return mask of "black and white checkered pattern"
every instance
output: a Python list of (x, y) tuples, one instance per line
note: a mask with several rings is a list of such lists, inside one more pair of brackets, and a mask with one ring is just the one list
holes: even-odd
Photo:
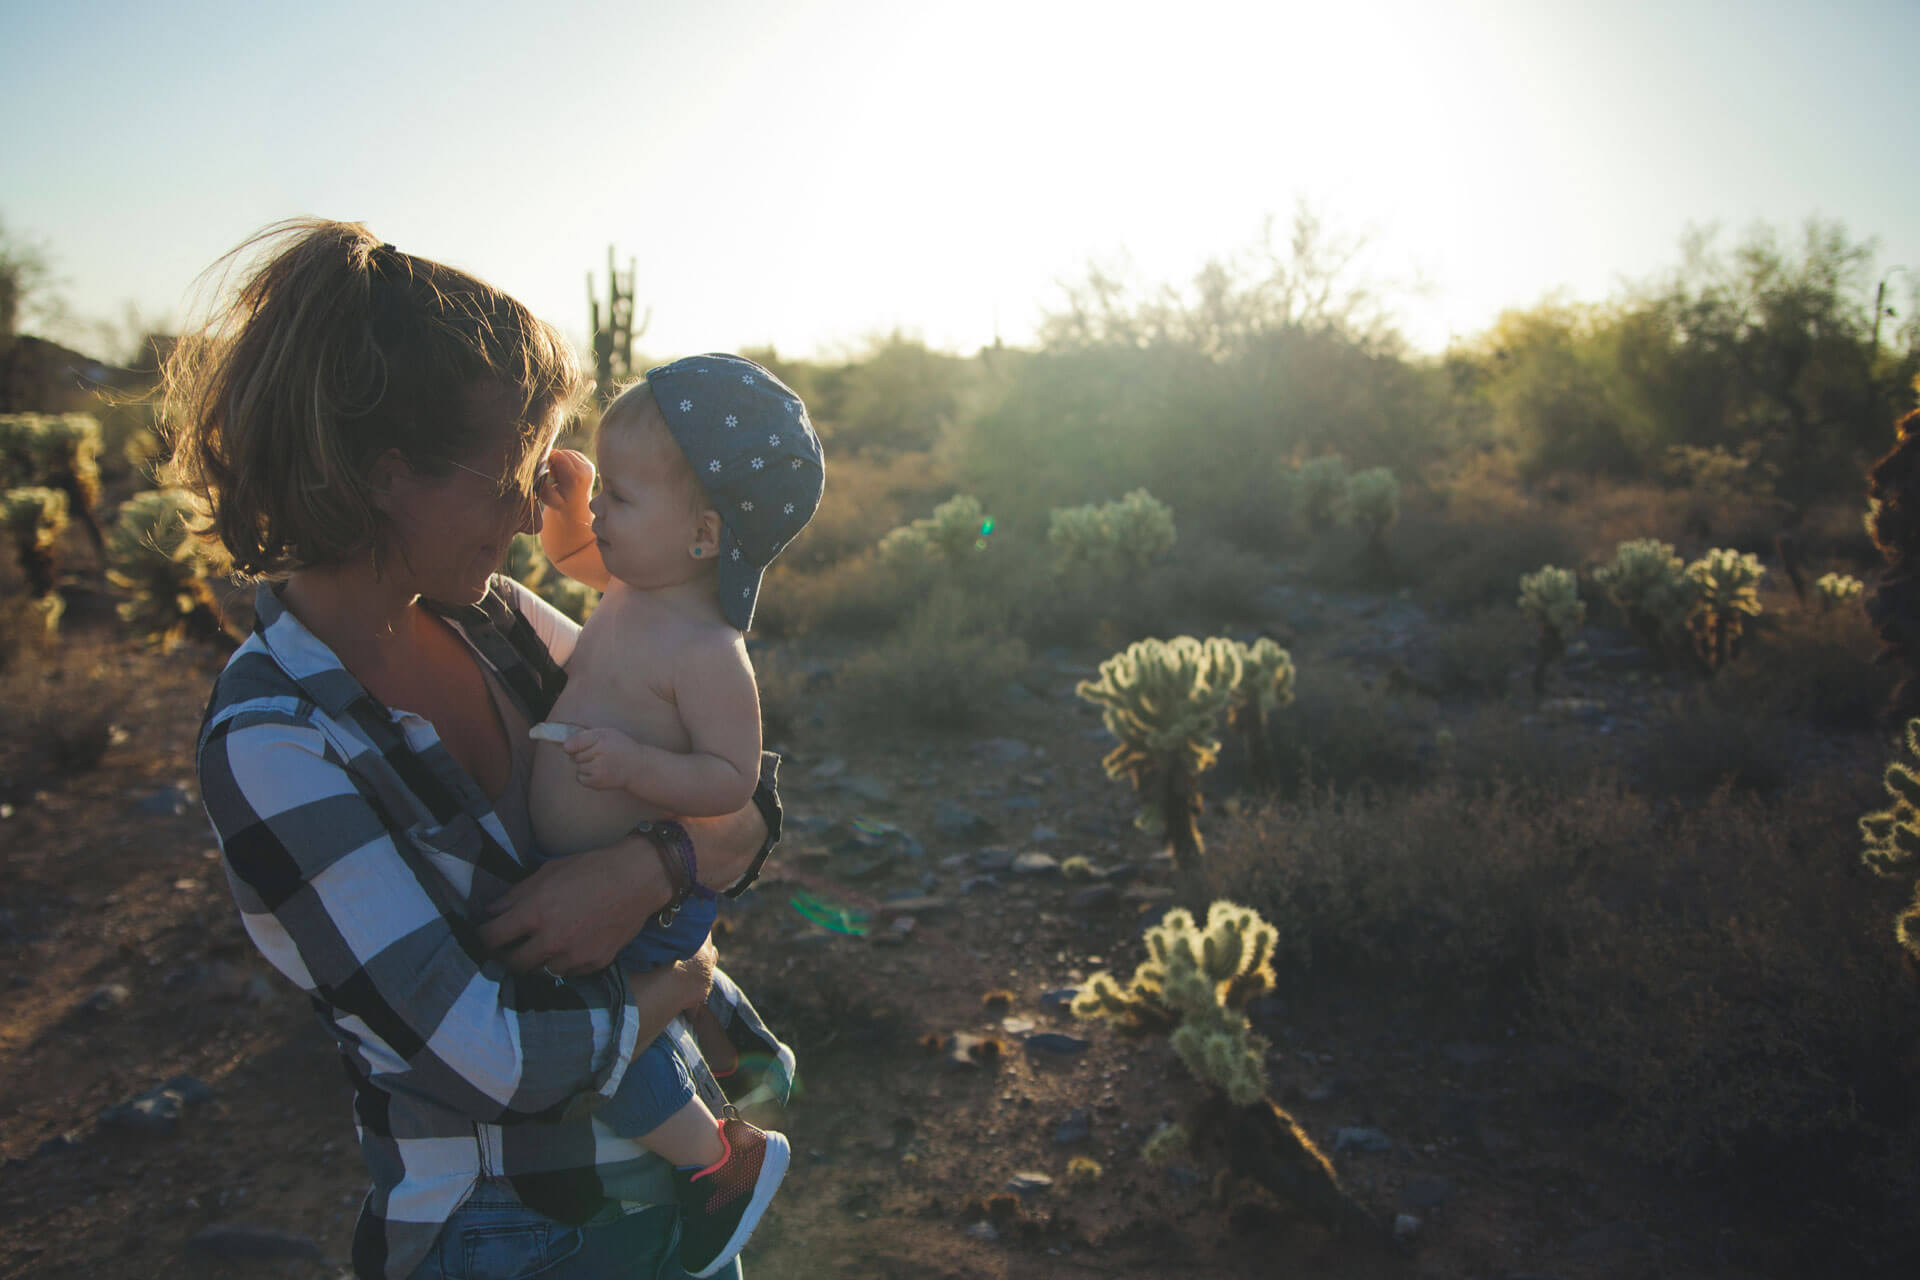
[[(417, 1268), (449, 1215), (482, 1176), (506, 1176), (526, 1203), (563, 1221), (583, 1221), (609, 1200), (663, 1203), (673, 1199), (666, 1163), (593, 1121), (591, 1111), (614, 1093), (639, 1045), (625, 981), (616, 969), (563, 983), (514, 976), (480, 944), (476, 924), (487, 904), (528, 872), (486, 796), (455, 762), (427, 720), (381, 706), (268, 588), (261, 588), (254, 631), (215, 684), (197, 752), (203, 796), (246, 929), (263, 954), (304, 992), (338, 1044), (355, 1087), (356, 1128), (374, 1180), (355, 1235), (354, 1262), (358, 1275), (404, 1277)], [(483, 604), (445, 612), (532, 722), (544, 719), (566, 678), (549, 651), (571, 649), (574, 625), (512, 579), (496, 578)], [(678, 1019), (670, 1030), (702, 1096), (717, 1113), (726, 1101)], [(716, 974), (713, 1004), (723, 1020), (760, 1021), (736, 986)]]

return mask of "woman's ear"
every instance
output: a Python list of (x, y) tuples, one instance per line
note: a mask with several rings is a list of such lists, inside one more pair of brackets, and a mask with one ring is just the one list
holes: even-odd
[(718, 512), (708, 508), (700, 514), (694, 527), (692, 540), (689, 545), (689, 552), (692, 558), (709, 561), (716, 560), (719, 554), (719, 546), (722, 523)]

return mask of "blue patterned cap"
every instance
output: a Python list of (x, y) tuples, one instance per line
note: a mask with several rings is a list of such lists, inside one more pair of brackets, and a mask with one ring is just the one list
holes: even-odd
[(806, 525), (820, 504), (824, 477), (822, 450), (800, 398), (766, 368), (736, 355), (712, 354), (684, 358), (649, 370), (645, 379), (668, 426), (723, 520), (718, 579), (720, 606), (729, 623), (743, 632), (749, 629), (764, 569)]

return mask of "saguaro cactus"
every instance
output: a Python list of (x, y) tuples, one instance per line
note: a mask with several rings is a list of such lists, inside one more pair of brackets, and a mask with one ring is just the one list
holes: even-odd
[(1577, 579), (1573, 571), (1544, 565), (1538, 572), (1521, 577), (1518, 604), (1539, 630), (1539, 649), (1533, 677), (1533, 689), (1536, 699), (1544, 696), (1546, 676), (1550, 665), (1565, 654), (1568, 641), (1585, 621), (1586, 605), (1579, 597)]
[(1180, 1060), (1209, 1093), (1196, 1109), (1195, 1140), (1225, 1149), (1229, 1169), (1314, 1212), (1330, 1225), (1383, 1239), (1379, 1225), (1341, 1186), (1333, 1167), (1291, 1117), (1267, 1097), (1266, 1040), (1253, 1031), (1244, 1010), (1249, 1000), (1272, 989), (1274, 976), (1270, 967), (1278, 932), (1251, 909), (1221, 899), (1211, 904), (1204, 928), (1183, 907), (1172, 910), (1144, 935), (1148, 956), (1124, 984), (1108, 972), (1095, 973), (1071, 1005), (1077, 1017), (1110, 1021), (1125, 1034), (1165, 1034)]
[(1178, 866), (1184, 871), (1196, 871), (1203, 846), (1196, 820), (1202, 808), (1197, 777), (1216, 762), (1220, 744), (1214, 734), (1220, 714), (1231, 703), (1241, 667), (1232, 641), (1203, 642), (1183, 635), (1168, 641), (1145, 639), (1101, 663), (1098, 679), (1077, 684), (1077, 695), (1102, 707), (1105, 726), (1119, 743), (1102, 761), (1110, 778), (1129, 780), (1144, 803), (1155, 804)]
[(187, 637), (231, 646), (235, 639), (205, 574), (209, 566), (197, 540), (188, 534), (185, 522), (193, 509), (185, 491), (167, 489), (143, 491), (123, 505), (108, 541), (109, 580), (130, 594), (118, 607), (121, 617), (139, 631), (171, 648)]
[[(1867, 814), (1859, 820), (1864, 839), (1863, 862), (1877, 874), (1888, 877), (1909, 874), (1920, 859), (1920, 776), (1913, 764), (1897, 759), (1890, 761), (1882, 778), (1892, 802), (1888, 808)], [(1896, 919), (1895, 937), (1913, 964), (1920, 964), (1920, 884), (1916, 884), (1914, 900)], [(1920, 718), (1907, 721), (1903, 735), (1907, 756), (1920, 759)]]
[(1687, 567), (1687, 576), (1694, 586), (1694, 599), (1686, 619), (1696, 652), (1710, 673), (1717, 672), (1733, 655), (1750, 624), (1762, 611), (1758, 588), (1766, 572), (1756, 556), (1727, 549), (1714, 549)]
[(590, 328), (598, 393), (604, 401), (611, 398), (618, 383), (631, 376), (633, 340), (645, 330), (650, 319), (650, 309), (637, 330), (632, 324), (637, 266), (632, 259), (624, 276), (617, 270), (614, 247), (610, 245), (608, 251), (608, 276), (607, 299), (604, 309), (595, 295), (592, 272), (587, 277)]

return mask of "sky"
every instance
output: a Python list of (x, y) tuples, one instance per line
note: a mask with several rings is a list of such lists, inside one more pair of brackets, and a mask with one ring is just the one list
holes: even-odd
[(0, 150), (0, 227), (49, 258), (71, 335), (128, 312), (171, 327), (190, 317), (204, 269), (263, 225), (297, 214), (362, 221), (401, 249), (471, 269), (585, 342), (587, 271), (604, 276), (609, 244), (635, 266), (646, 354), (772, 345), (785, 357), (838, 358), (895, 329), (951, 351), (1032, 340), (1040, 321), (1097, 264), (1146, 288), (1185, 284), (1206, 261), (1248, 251), (1304, 201), (1336, 235), (1364, 242), (1358, 263), (1415, 349), (1434, 352), (1545, 296), (1598, 301), (1674, 267), (1688, 226), (1718, 224), (1729, 241), (1762, 222), (1792, 236), (1810, 215), (1833, 219), (1881, 248), (1875, 274), (1920, 266), (1920, 129), (1908, 85), (1920, 20), (1914, 0), (1823, 4), (1358, 0), (1336, 3), (762, 0), (419, 4), (34, 3), (0, 0), (0, 77), (15, 108)]

